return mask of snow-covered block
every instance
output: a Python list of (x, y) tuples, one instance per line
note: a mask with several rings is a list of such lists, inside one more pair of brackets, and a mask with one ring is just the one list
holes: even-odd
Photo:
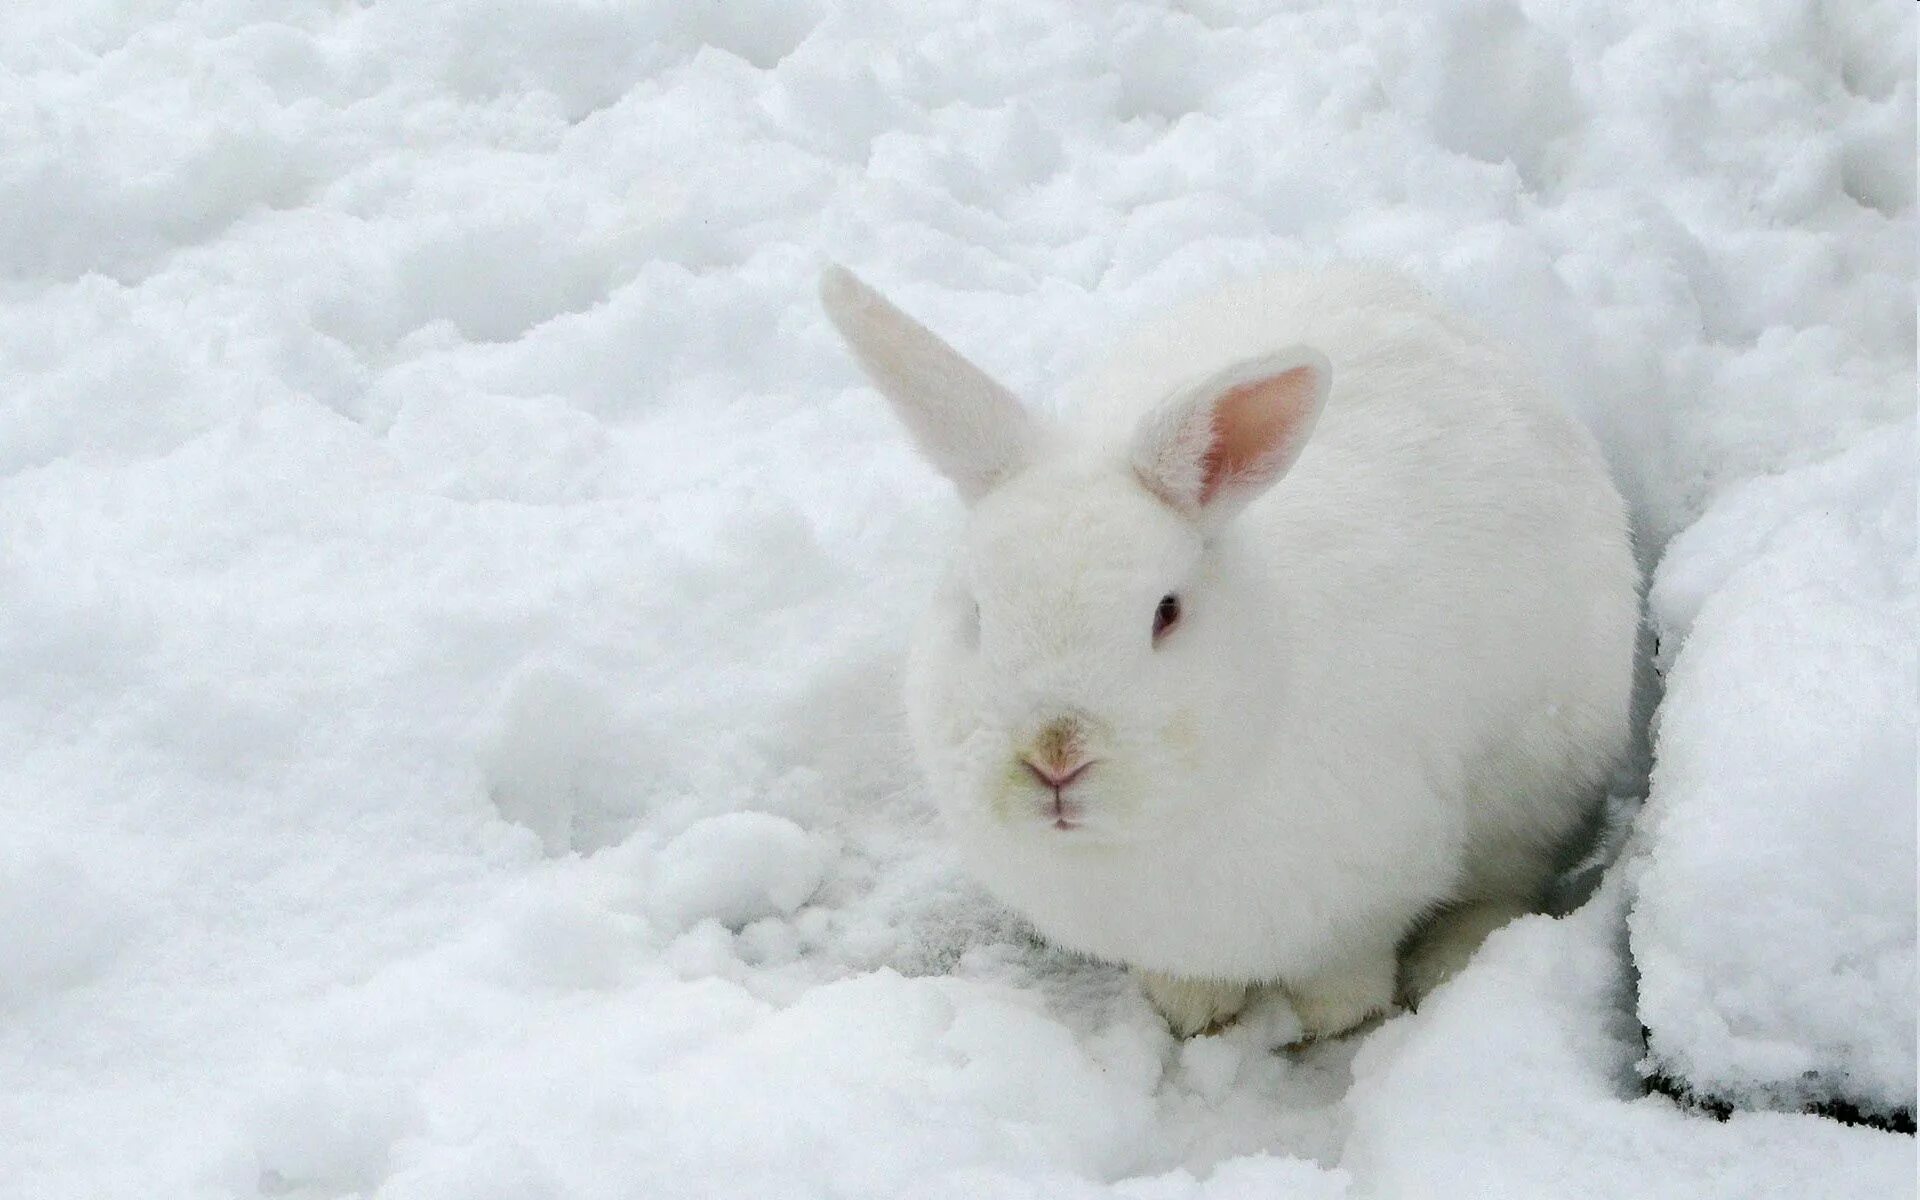
[(1658, 1083), (1710, 1104), (1750, 1108), (1833, 1106), (1910, 1124), (1915, 1095), (1915, 944), (1916, 614), (1914, 428), (1911, 420), (1870, 433), (1832, 460), (1732, 487), (1668, 548), (1649, 597), (1668, 689), (1659, 714), (1652, 788), (1640, 831), (1628, 938), (1639, 978), (1639, 1015), (1648, 1032), (1647, 1071)]

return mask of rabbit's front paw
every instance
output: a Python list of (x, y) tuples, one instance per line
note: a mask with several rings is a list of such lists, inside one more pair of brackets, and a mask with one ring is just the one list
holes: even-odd
[(1137, 975), (1149, 1000), (1166, 1019), (1173, 1032), (1179, 1037), (1189, 1037), (1225, 1024), (1238, 1014), (1246, 1003), (1250, 989), (1246, 983), (1173, 976), (1137, 969)]
[(1303, 984), (1285, 987), (1301, 1023), (1303, 1041), (1337, 1036), (1350, 1031), (1393, 1006), (1397, 959), (1391, 947), (1384, 952), (1362, 957), (1325, 972)]

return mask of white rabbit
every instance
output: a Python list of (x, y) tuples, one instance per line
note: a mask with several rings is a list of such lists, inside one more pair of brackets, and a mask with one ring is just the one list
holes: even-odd
[[(1559, 851), (1582, 824), (1626, 744), (1639, 589), (1624, 507), (1590, 434), (1535, 391), (1502, 352), (1399, 276), (1349, 268), (1256, 280), (1203, 299), (1146, 331), (1082, 389), (1072, 419), (1049, 423), (844, 269), (831, 267), (821, 281), (825, 309), (927, 458), (957, 484), (971, 517), (950, 574), (917, 635), (907, 671), (907, 712), (916, 749), (968, 869), (1054, 943), (1131, 966), (1178, 1034), (1230, 1019), (1260, 984), (1282, 986), (1309, 1037), (1341, 1033), (1403, 998), (1414, 1001), (1460, 966), (1492, 928), (1536, 906)], [(1398, 994), (1397, 948), (1422, 923)]]

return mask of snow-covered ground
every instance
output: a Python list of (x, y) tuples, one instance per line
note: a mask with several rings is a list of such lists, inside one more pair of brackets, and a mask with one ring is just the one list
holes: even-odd
[[(21, 2), (0, 7), (0, 985), (0, 1193), (21, 1198), (879, 1196), (1895, 1196), (1913, 1189), (1914, 1139), (1783, 1112), (1711, 1120), (1641, 1091), (1642, 1015), (1659, 1065), (1748, 1103), (1795, 1103), (1802, 1070), (1878, 1103), (1913, 1097), (1914, 8), (1901, 0), (1794, 0), (1118, 5), (1041, 2), (386, 0), (374, 4)], [(1044, 396), (1126, 320), (1218, 278), (1333, 256), (1396, 262), (1521, 344), (1602, 439), (1636, 511), (1670, 683), (1649, 803), (1626, 858), (1579, 912), (1510, 926), (1429, 1005), (1355, 1040), (1275, 1055), (1257, 1023), (1179, 1044), (1120, 973), (1040, 947), (957, 878), (902, 745), (892, 677), (905, 630), (958, 514), (832, 340), (812, 298), (819, 265), (847, 260), (1028, 394)]]

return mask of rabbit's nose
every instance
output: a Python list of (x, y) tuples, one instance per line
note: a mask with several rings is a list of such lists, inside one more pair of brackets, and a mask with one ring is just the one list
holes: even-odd
[(1082, 719), (1075, 715), (1053, 717), (1042, 725), (1022, 750), (1023, 758), (1050, 768), (1057, 774), (1064, 774), (1089, 756), (1087, 751), (1088, 731)]
[(1095, 762), (1091, 759), (1084, 759), (1066, 768), (1052, 762), (1037, 762), (1032, 758), (1023, 758), (1024, 765), (1041, 783), (1057, 792), (1064, 790), (1081, 777)]
[(1029, 773), (1044, 786), (1054, 791), (1056, 795), (1080, 778), (1099, 757), (1098, 725), (1078, 712), (1052, 717), (1039, 727), (1028, 741), (1016, 747), (1016, 756)]

